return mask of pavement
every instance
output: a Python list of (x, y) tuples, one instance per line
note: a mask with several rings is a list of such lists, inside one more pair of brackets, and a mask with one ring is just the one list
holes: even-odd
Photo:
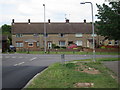
[[(52, 64), (56, 62), (62, 62), (61, 57), (61, 55), (57, 54), (56, 55), (46, 54), (42, 55), (36, 54), (37, 55), (29, 54), (2, 54), (2, 80), (3, 78), (2, 83), (2, 87), (5, 88), (17, 88), (17, 90), (21, 90), (29, 81), (32, 78), (38, 73), (39, 73), (47, 67)], [(84, 59), (91, 59), (92, 57), (92, 55), (65, 55), (65, 61), (77, 60)], [(96, 55), (96, 58), (103, 57), (118, 57), (118, 55)]]
[(108, 68), (114, 72), (117, 76), (118, 78), (119, 83), (120, 81), (120, 61), (104, 61), (103, 64)]

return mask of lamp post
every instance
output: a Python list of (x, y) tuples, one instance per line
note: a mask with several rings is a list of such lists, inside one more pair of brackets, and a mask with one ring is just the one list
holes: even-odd
[(95, 36), (94, 32), (95, 34), (94, 28), (94, 24), (93, 11), (93, 4), (90, 2), (81, 2), (80, 4), (90, 3), (91, 4), (91, 8), (92, 20), (92, 31), (93, 43), (93, 61), (95, 61), (95, 41), (94, 34)]
[(46, 22), (45, 17), (45, 4), (43, 4), (44, 8), (44, 53), (46, 53), (46, 25), (45, 20)]

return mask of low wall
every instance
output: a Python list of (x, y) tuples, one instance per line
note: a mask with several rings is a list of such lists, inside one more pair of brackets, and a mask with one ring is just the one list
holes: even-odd
[[(83, 48), (85, 49), (47, 49), (47, 51), (54, 52), (73, 52), (71, 51), (79, 52), (79, 51), (92, 52), (93, 50), (94, 49), (89, 49)], [(104, 49), (96, 48), (95, 51), (98, 52), (119, 52), (120, 50), (120, 49), (117, 48), (113, 49), (115, 48), (109, 49)], [(37, 49), (29, 48), (30, 49), (26, 48), (20, 48), (16, 50), (19, 51), (29, 51), (27, 50), (32, 51), (44, 51), (44, 49), (39, 49), (35, 48)]]
[[(105, 49), (96, 48), (95, 51), (98, 52), (120, 52), (120, 49), (118, 48)], [(92, 49), (85, 49), (82, 51), (88, 52), (92, 52), (94, 50)]]

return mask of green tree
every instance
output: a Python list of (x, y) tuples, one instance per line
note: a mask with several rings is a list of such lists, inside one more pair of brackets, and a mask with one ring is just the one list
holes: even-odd
[(2, 34), (9, 34), (7, 35), (11, 34), (11, 26), (6, 24), (4, 24), (4, 26), (3, 24), (1, 28), (2, 30)]
[(110, 1), (109, 6), (104, 4), (101, 6), (97, 4), (96, 4), (98, 8), (98, 14), (96, 15), (99, 20), (100, 21), (96, 21), (95, 27), (96, 25), (96, 30), (97, 34), (107, 37), (109, 39), (111, 39), (120, 40), (120, 1), (118, 2), (111, 2)]
[(11, 45), (12, 43), (12, 37), (11, 30), (11, 26), (6, 24), (5, 24), (1, 26), (2, 31), (2, 35), (7, 35), (8, 37), (8, 44)]

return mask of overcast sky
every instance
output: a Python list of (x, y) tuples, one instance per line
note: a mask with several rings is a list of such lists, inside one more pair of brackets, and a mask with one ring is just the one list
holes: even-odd
[(85, 5), (80, 4), (80, 2), (87, 1), (89, 1), (93, 3), (94, 13), (94, 22), (96, 19), (95, 14), (97, 14), (97, 10), (96, 3), (102, 5), (104, 3), (108, 4), (109, 3), (104, 1), (106, 0), (0, 0), (0, 26), (4, 24), (11, 24), (12, 19), (15, 19), (15, 22), (27, 22), (29, 18), (30, 20), (31, 18), (31, 22), (43, 22), (44, 20), (44, 10), (43, 3), (45, 3), (46, 7), (46, 22), (49, 19), (51, 19), (51, 22), (64, 22), (66, 17), (67, 18), (70, 19), (70, 22), (83, 22), (84, 19), (88, 20), (87, 21), (87, 22), (91, 22), (91, 8), (90, 4), (83, 4)]

